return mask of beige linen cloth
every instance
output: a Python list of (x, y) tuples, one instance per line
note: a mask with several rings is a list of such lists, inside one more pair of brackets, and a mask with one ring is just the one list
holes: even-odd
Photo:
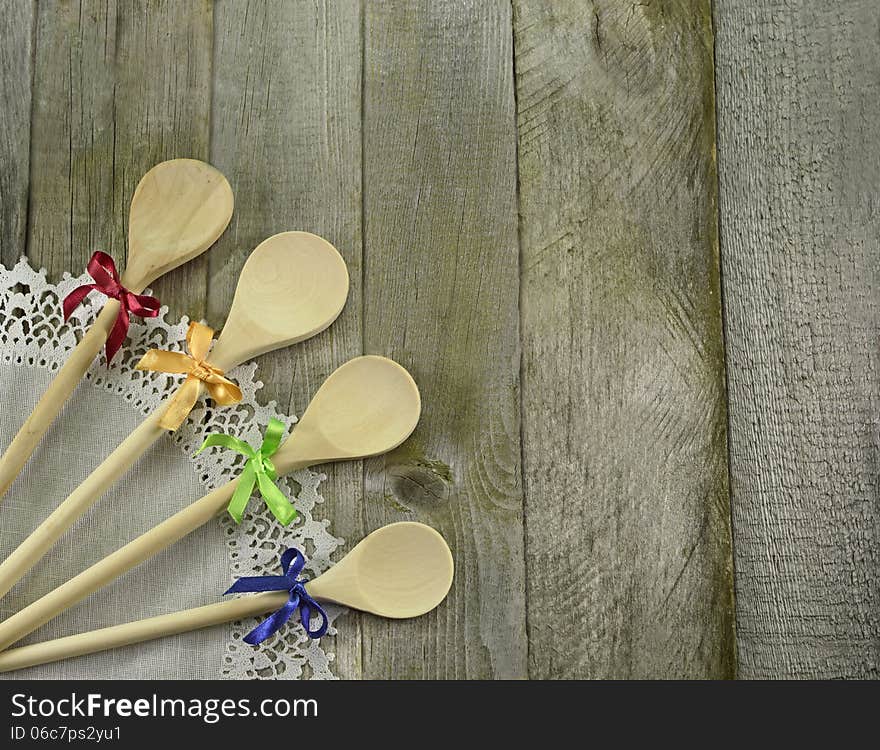
[[(28, 643), (216, 602), (237, 575), (274, 574), (283, 548), (296, 545), (308, 554), (310, 576), (324, 570), (341, 541), (330, 534), (327, 522), (312, 518), (322, 475), (306, 470), (279, 485), (295, 501), (301, 516), (290, 529), (283, 529), (268, 513), (258, 496), (252, 498), (243, 524), (238, 528), (227, 518), (209, 524), (59, 616), (20, 642)], [(207, 432), (228, 432), (257, 445), (270, 416), (277, 416), (289, 426), (295, 420), (257, 402), (254, 364), (234, 373), (245, 395), (242, 404), (225, 410), (197, 407), (177, 435), (162, 437), (132, 469), (62, 537), (48, 555), (0, 603), (0, 617), (7, 617), (236, 474), (242, 467), (234, 452), (214, 450), (192, 457)], [(172, 376), (133, 372), (132, 364), (150, 346), (182, 349), (188, 320), (166, 323), (164, 309), (161, 317), (146, 321), (133, 319), (128, 341), (109, 369), (101, 354), (0, 504), (0, 555), (7, 556), (141, 421), (178, 383)], [(333, 633), (317, 642), (308, 640), (294, 624), (255, 649), (239, 639), (257, 620), (221, 626), (2, 675), (5, 679), (102, 679), (331, 678)], [(94, 293), (66, 326), (60, 319), (60, 299), (86, 277), (63, 279), (56, 287), (23, 260), (10, 270), (0, 266), (0, 448), (4, 450), (50, 382), (52, 368), (57, 368), (104, 300)]]

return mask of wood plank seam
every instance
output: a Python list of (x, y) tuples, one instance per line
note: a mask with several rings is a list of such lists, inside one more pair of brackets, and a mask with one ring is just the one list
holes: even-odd
[[(513, 91), (514, 110), (515, 164), (514, 170), (516, 175), (515, 196), (519, 277), (517, 304), (520, 342), (518, 357), (518, 365), (520, 386), (518, 407), (520, 415), (519, 446), (519, 472), (524, 501), (530, 495), (530, 488), (525, 469), (525, 441), (526, 423), (529, 418), (524, 405), (524, 384), (526, 380), (522, 351), (522, 337), (525, 326), (523, 315), (523, 270), (526, 266), (523, 250), (523, 233), (521, 205), (520, 153), (521, 145), (519, 87), (515, 84), (518, 80), (517, 69), (517, 40), (513, 21), (511, 25), (510, 62), (514, 82)], [(528, 678), (532, 678), (532, 632), (530, 602), (528, 592), (531, 581), (530, 567), (525, 564), (522, 597), (524, 610), (526, 635), (525, 654)], [(529, 542), (528, 529), (530, 521), (528, 513), (523, 512), (523, 553), (527, 561), (531, 553)], [(510, 18), (515, 19), (515, 7), (514, 0), (510, 0)]]

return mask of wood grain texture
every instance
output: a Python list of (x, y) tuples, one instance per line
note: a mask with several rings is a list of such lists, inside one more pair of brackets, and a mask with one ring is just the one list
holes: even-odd
[(523, 530), (519, 430), (518, 250), (515, 193), (515, 135), (510, 6), (505, 2), (366, 3), (364, 25), (364, 350), (392, 357), (411, 371), (422, 392), (423, 416), (414, 436), (395, 453), (367, 462), (365, 516), (368, 530), (395, 520), (419, 520), (439, 529), (451, 545), (457, 570), (451, 595), (439, 609), (417, 620), (393, 623), (372, 618), (363, 619), (363, 676), (407, 678), (520, 677), (526, 674)]
[[(303, 344), (258, 358), (259, 378), (265, 383), (261, 398), (279, 402), (281, 410), (301, 415), (314, 392), (335, 368), (362, 352), (361, 105), (361, 10), (358, 2), (247, 2), (222, 0), (215, 5), (214, 95), (212, 117), (212, 161), (230, 180), (236, 195), (236, 211), (228, 231), (209, 255), (209, 322), (220, 327), (229, 308), (240, 269), (252, 249), (269, 235), (288, 230), (306, 230), (326, 238), (340, 251), (348, 267), (351, 282), (347, 306), (330, 329)], [(340, 556), (364, 535), (362, 462), (348, 462), (319, 468), (327, 477), (320, 490), (325, 502), (317, 511), (331, 521), (331, 532), (348, 541)], [(331, 647), (336, 653), (334, 668), (342, 678), (361, 677), (359, 615), (351, 612), (338, 625), (346, 634)]]
[[(28, 251), (33, 263), (47, 267), (53, 278), (66, 270), (77, 276), (97, 248), (113, 254), (120, 268), (125, 246), (129, 203), (137, 182), (156, 162), (180, 156), (208, 159), (212, 23), (211, 4), (200, 0), (151, 2), (132, 0), (116, 3), (82, 0), (75, 2), (42, 2), (38, 4), (31, 156), (31, 210)], [(207, 263), (202, 257), (153, 284), (157, 296), (176, 314), (204, 315)]]
[(871, 0), (837, 2), (717, 0), (716, 7), (722, 247), (730, 401), (731, 476), (737, 574), (738, 635), (742, 677), (876, 678), (880, 669), (880, 509), (880, 216), (877, 193), (880, 158), (876, 128), (880, 117), (880, 6)]
[(708, 2), (543, 2), (519, 0), (514, 2), (522, 259), (523, 391), (530, 675), (539, 678), (721, 678), (735, 675), (733, 591), (728, 501), (724, 369), (719, 296), (714, 149), (712, 33)]
[(33, 0), (15, 0), (5, 4), (0, 15), (0, 262), (10, 268), (26, 252), (27, 210), (29, 175), (31, 98), (33, 71), (33, 29), (35, 10)]

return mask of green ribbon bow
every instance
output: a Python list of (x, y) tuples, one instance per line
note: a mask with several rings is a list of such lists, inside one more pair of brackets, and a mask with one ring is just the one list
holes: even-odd
[(237, 524), (241, 522), (244, 511), (256, 484), (262, 497), (269, 509), (282, 525), (287, 526), (298, 515), (295, 509), (274, 482), (278, 477), (270, 458), (279, 448), (285, 426), (279, 419), (271, 418), (259, 450), (254, 450), (248, 443), (226, 434), (210, 434), (195, 455), (209, 447), (219, 446), (237, 451), (248, 459), (227, 509)]

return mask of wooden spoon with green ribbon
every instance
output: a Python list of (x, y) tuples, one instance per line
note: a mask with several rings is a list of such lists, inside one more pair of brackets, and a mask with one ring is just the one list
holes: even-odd
[(306, 232), (285, 232), (266, 239), (251, 253), (242, 270), (227, 321), (215, 345), (208, 355), (212, 331), (201, 324), (192, 324), (187, 337), (190, 354), (152, 350), (141, 360), (146, 368), (188, 375), (177, 391), (141, 423), (0, 566), (0, 596), (4, 595), (51, 547), (64, 532), (121, 477), (144, 452), (168, 430), (176, 430), (205, 389), (218, 405), (236, 401), (237, 386), (225, 377), (225, 372), (265, 352), (291, 345), (311, 337), (328, 327), (342, 311), (348, 293), (349, 279), (345, 263), (336, 249), (326, 240)]
[[(407, 371), (397, 363), (379, 356), (363, 356), (351, 360), (334, 371), (316, 393), (291, 435), (271, 457), (278, 475), (321, 463), (364, 458), (385, 453), (400, 445), (414, 431), (420, 415), (421, 403), (417, 386)], [(222, 513), (232, 497), (240, 480), (235, 479), (211, 492), (23, 609), (0, 624), (0, 649), (4, 649), (73, 605), (141, 563), (149, 559)], [(355, 602), (349, 602), (354, 606), (366, 608)]]
[[(143, 177), (135, 190), (130, 207), (127, 266), (118, 280), (122, 290), (101, 263), (96, 264), (99, 273), (106, 277), (107, 292), (120, 298), (109, 297), (97, 317), (60, 370), (0, 459), (0, 498), (4, 495), (100, 350), (117, 327), (121, 311), (127, 321), (127, 311), (121, 310), (122, 299), (131, 299), (120, 292), (128, 291), (136, 296), (159, 277), (202, 253), (216, 241), (230, 222), (233, 210), (233, 194), (225, 177), (211, 165), (192, 159), (175, 159), (158, 164)], [(158, 306), (150, 314), (158, 313)], [(114, 353), (108, 349), (108, 358)]]
[[(338, 563), (323, 574), (304, 584), (304, 592), (314, 600), (334, 602), (383, 617), (399, 619), (420, 616), (432, 610), (443, 601), (451, 587), (454, 569), (452, 554), (443, 537), (433, 529), (420, 523), (402, 522), (385, 526), (371, 533), (360, 542)], [(114, 648), (277, 611), (290, 601), (291, 591), (281, 590), (244, 597), (8, 650), (0, 654), (0, 673)]]

